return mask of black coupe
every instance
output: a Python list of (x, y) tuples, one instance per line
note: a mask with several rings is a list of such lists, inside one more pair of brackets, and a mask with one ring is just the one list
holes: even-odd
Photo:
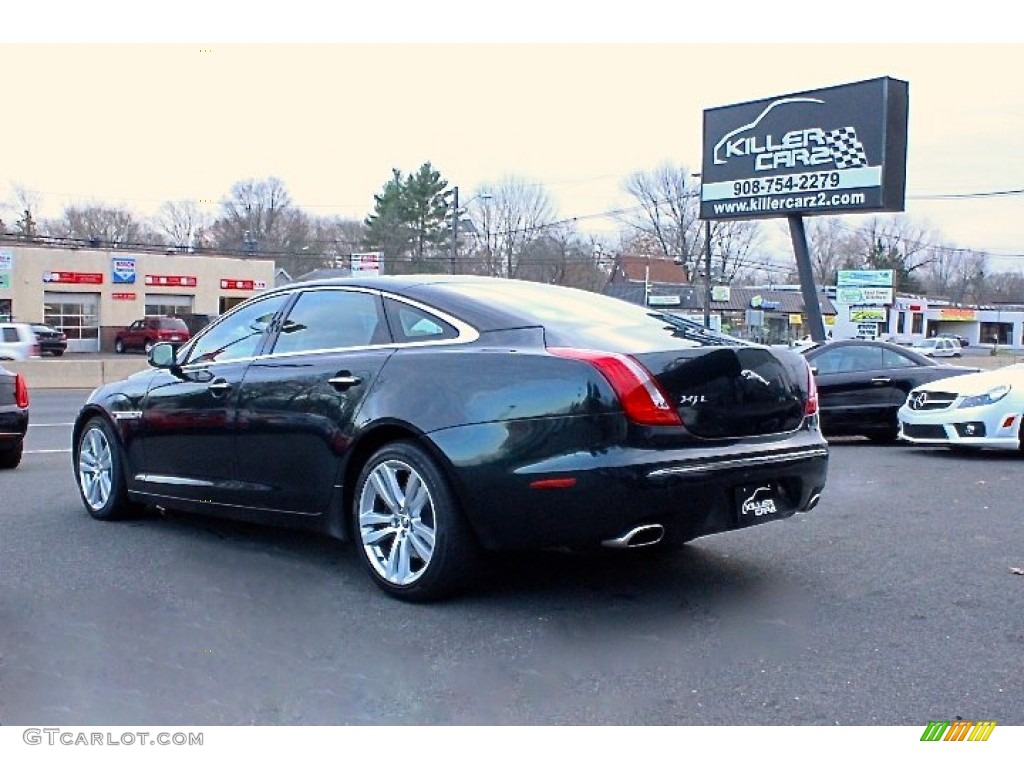
[(912, 389), (935, 380), (979, 371), (977, 367), (943, 364), (912, 349), (888, 342), (852, 339), (824, 342), (800, 349), (815, 372), (819, 397), (822, 428), (827, 436), (865, 436), (877, 442), (895, 442), (899, 430), (898, 412)]
[(290, 285), (252, 298), (225, 314), (180, 348), (160, 343), (149, 352), (152, 369), (96, 390), (83, 407), (73, 430), (73, 467), (85, 507), (96, 519), (119, 519), (144, 504), (312, 529), (353, 541), (371, 576), (389, 594), (409, 600), (435, 599), (467, 585), (482, 550), (556, 546), (634, 548), (672, 543), (782, 518), (814, 508), (825, 485), (829, 451), (818, 427), (814, 379), (799, 354), (739, 342), (677, 317), (584, 291), (511, 280), (423, 275), (323, 281)]

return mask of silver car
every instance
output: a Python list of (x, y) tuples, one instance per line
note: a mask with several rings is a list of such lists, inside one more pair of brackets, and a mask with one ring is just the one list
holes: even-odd
[(30, 325), (22, 323), (5, 322), (0, 324), (0, 360), (24, 360), (40, 357), (40, 348), (36, 337)]

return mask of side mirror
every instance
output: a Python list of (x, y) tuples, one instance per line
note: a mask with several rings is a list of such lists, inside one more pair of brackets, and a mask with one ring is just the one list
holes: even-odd
[(150, 366), (161, 369), (170, 369), (176, 366), (176, 353), (177, 347), (167, 342), (159, 342), (150, 349), (148, 356), (148, 361)]
[(814, 377), (818, 375), (818, 367), (814, 365), (811, 365), (810, 368), (811, 373)]

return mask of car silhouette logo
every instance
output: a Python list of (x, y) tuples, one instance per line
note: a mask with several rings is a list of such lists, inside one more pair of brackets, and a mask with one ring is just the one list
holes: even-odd
[(926, 407), (928, 397), (926, 392), (918, 392), (911, 395), (909, 403), (911, 409), (916, 410), (922, 409)]

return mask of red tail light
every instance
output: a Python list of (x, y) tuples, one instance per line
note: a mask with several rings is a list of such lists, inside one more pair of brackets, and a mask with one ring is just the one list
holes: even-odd
[(807, 401), (805, 405), (805, 415), (809, 416), (817, 414), (818, 410), (818, 394), (816, 381), (809, 365), (807, 365), (808, 386), (807, 389)]
[(682, 422), (675, 408), (647, 369), (634, 359), (626, 355), (616, 353), (566, 348), (549, 348), (549, 352), (557, 356), (589, 363), (606, 378), (618, 397), (627, 416), (635, 423), (652, 426), (681, 426)]
[(29, 407), (29, 391), (23, 374), (17, 374), (15, 380), (15, 399), (17, 407), (25, 409)]

